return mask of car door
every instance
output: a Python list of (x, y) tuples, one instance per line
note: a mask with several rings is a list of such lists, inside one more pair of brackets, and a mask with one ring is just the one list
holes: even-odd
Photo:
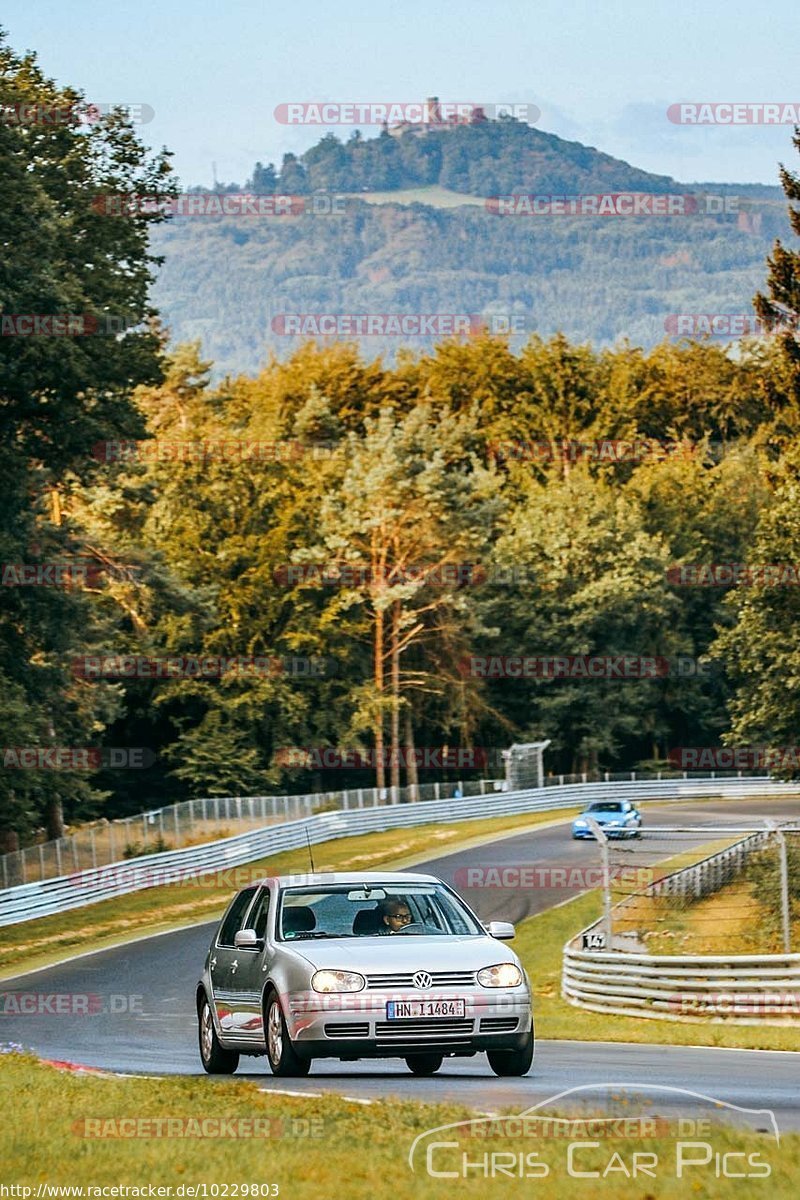
[(244, 920), (259, 889), (254, 886), (240, 891), (230, 905), (220, 926), (215, 944), (210, 955), (209, 968), (216, 1014), (219, 1027), (223, 1034), (229, 1036), (233, 1033), (236, 1023), (232, 985), (239, 968), (241, 955), (234, 945), (235, 934), (244, 926)]
[(256, 948), (236, 947), (236, 956), (231, 968), (229, 991), (232, 1010), (232, 1034), (240, 1044), (252, 1042), (263, 1044), (264, 1040), (261, 998), (266, 954), (265, 948), (272, 897), (268, 886), (261, 887), (253, 903), (246, 914), (246, 922), (239, 928), (254, 930), (259, 940)]

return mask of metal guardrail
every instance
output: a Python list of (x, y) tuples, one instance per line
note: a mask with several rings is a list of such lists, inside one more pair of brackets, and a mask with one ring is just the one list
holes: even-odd
[[(737, 1024), (797, 1024), (800, 1020), (800, 954), (726, 955), (659, 955), (614, 949), (615, 936), (607, 950), (582, 950), (584, 936), (598, 931), (604, 922), (601, 917), (568, 941), (563, 951), (562, 996), (573, 1005), (606, 1014), (695, 1022), (711, 1019)], [(672, 896), (699, 899), (718, 890), (738, 875), (750, 853), (764, 845), (773, 833), (767, 830), (750, 836), (692, 866), (671, 873), (617, 904), (612, 911), (619, 918), (642, 896)]]
[(425, 783), (416, 785), (412, 796), (409, 788), (362, 788), (322, 793), (237, 797), (206, 797), (148, 810), (130, 817), (90, 822), (59, 838), (45, 841), (0, 855), (0, 889), (35, 880), (54, 879), (69, 873), (97, 867), (159, 851), (165, 851), (219, 839), (272, 824), (286, 823), (320, 811), (370, 808), (411, 799), (424, 802), (449, 797), (458, 787), (463, 795), (485, 794), (503, 786), (500, 780), (471, 780), (446, 783)]
[[(766, 830), (756, 832), (725, 849), (709, 856), (694, 865), (673, 872), (650, 884), (645, 890), (646, 894), (661, 897), (671, 896), (686, 899), (698, 900), (714, 893), (733, 880), (743, 868), (751, 852), (762, 846), (769, 840), (771, 833)], [(625, 898), (617, 907), (621, 915), (631, 903), (631, 898)]]
[(266, 827), (202, 845), (161, 853), (9, 888), (0, 893), (0, 926), (67, 911), (106, 899), (166, 883), (176, 883), (250, 863), (281, 852), (324, 841), (395, 828), (568, 808), (604, 798), (626, 798), (672, 800), (699, 798), (732, 798), (797, 791), (797, 785), (782, 784), (768, 778), (721, 780), (688, 780), (680, 779), (578, 784), (416, 803), (395, 804), (353, 810), (321, 813), (299, 820)]
[[(428, 802), (447, 798), (459, 790), (463, 796), (481, 795), (508, 788), (506, 781), (485, 779), (460, 781), (423, 783), (404, 788), (359, 788), (308, 794), (206, 797), (155, 808), (124, 818), (89, 822), (56, 839), (40, 842), (0, 855), (0, 890), (36, 880), (52, 879), (147, 854), (167, 851), (231, 836), (273, 824), (285, 823), (322, 811), (370, 808), (409, 801)], [(576, 783), (635, 781), (639, 778), (740, 778), (757, 772), (692, 772), (668, 771), (641, 775), (631, 771), (622, 773), (585, 773), (574, 775), (553, 775), (545, 778), (542, 786), (553, 787)], [(519, 780), (513, 791), (539, 786), (538, 774)]]

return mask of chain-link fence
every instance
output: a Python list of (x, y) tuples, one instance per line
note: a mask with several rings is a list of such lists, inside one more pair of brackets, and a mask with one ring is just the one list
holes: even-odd
[(390, 804), (482, 795), (503, 788), (502, 781), (475, 780), (417, 785), (413, 788), (368, 788), (300, 795), (245, 797), (212, 797), (183, 802), (122, 819), (85, 824), (63, 838), (43, 842), (0, 856), (0, 887), (7, 888), (23, 883), (54, 878), (140, 856), (195, 845), (324, 812), (369, 808)]

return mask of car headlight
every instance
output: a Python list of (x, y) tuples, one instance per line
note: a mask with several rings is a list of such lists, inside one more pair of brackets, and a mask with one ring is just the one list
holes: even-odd
[(522, 983), (523, 976), (519, 968), (513, 963), (507, 962), (484, 968), (478, 971), (477, 980), (483, 987), (514, 987)]
[(313, 990), (321, 993), (344, 992), (354, 992), (362, 990), (365, 986), (365, 978), (361, 974), (353, 972), (328, 969), (318, 971), (312, 976), (311, 985)]
[(574, 822), (574, 826), (584, 828), (587, 826), (587, 821), (583, 819), (576, 819)]

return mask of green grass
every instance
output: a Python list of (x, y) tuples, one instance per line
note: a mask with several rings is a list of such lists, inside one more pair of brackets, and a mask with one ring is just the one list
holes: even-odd
[[(560, 996), (563, 950), (565, 943), (602, 914), (602, 893), (598, 890), (577, 897), (566, 904), (525, 920), (517, 926), (513, 947), (524, 963), (533, 983), (537, 1038), (727, 1047), (800, 1051), (800, 1028), (781, 1027), (731, 1026), (708, 1022), (687, 1023), (649, 1018), (637, 1018), (597, 1013), (571, 1005)], [(669, 872), (697, 860), (718, 847), (714, 845), (676, 856), (659, 866)]]
[[(388, 1098), (367, 1106), (333, 1096), (299, 1098), (260, 1091), (255, 1083), (200, 1078), (124, 1079), (59, 1073), (23, 1055), (0, 1056), (0, 1090), (7, 1098), (0, 1135), (3, 1182), (36, 1189), (39, 1184), (106, 1187), (172, 1187), (206, 1184), (228, 1185), (230, 1197), (237, 1186), (275, 1183), (283, 1200), (384, 1200), (433, 1200), (489, 1196), (564, 1197), (576, 1195), (576, 1181), (567, 1174), (567, 1140), (534, 1136), (476, 1138), (465, 1130), (437, 1135), (437, 1140), (459, 1141), (456, 1150), (438, 1151), (433, 1166), (450, 1170), (465, 1155), (473, 1164), (494, 1153), (533, 1155), (548, 1168), (547, 1178), (486, 1178), (479, 1167), (463, 1178), (436, 1179), (426, 1174), (424, 1152), (416, 1158), (413, 1173), (407, 1160), (414, 1139), (428, 1131), (475, 1115), (454, 1105), (425, 1105)], [(620, 1197), (671, 1197), (795, 1196), (800, 1162), (800, 1134), (782, 1135), (779, 1147), (769, 1135), (715, 1126), (702, 1136), (716, 1155), (731, 1151), (756, 1155), (771, 1168), (769, 1179), (717, 1179), (715, 1159), (676, 1178), (677, 1131), (673, 1125), (659, 1128), (657, 1137), (615, 1138), (579, 1152), (576, 1169), (603, 1171), (615, 1153), (617, 1169), (604, 1178), (579, 1180), (580, 1197), (616, 1200)], [(154, 1137), (156, 1119), (203, 1121), (226, 1119), (227, 1137)], [(630, 1166), (634, 1151), (658, 1154), (655, 1177), (627, 1181), (617, 1165), (620, 1160)], [(133, 1137), (107, 1136), (120, 1128), (151, 1135)], [(247, 1138), (247, 1130), (269, 1131), (270, 1137)], [(487, 1078), (484, 1104), (491, 1104), (492, 1081)], [(745, 1160), (736, 1158), (731, 1168), (740, 1171)], [(117, 1125), (124, 1119), (138, 1124)]]
[[(220, 916), (232, 893), (251, 880), (266, 875), (308, 871), (308, 853), (305, 848), (275, 855), (197, 880), (146, 889), (49, 917), (44, 917), (2, 928), (0, 951), (0, 979), (56, 962), (72, 954), (107, 947), (131, 938), (177, 928)], [(562, 810), (412, 827), (333, 840), (312, 847), (317, 871), (344, 869), (365, 870), (386, 866), (400, 868), (496, 835), (568, 820), (578, 809), (573, 807)], [(147, 867), (147, 858), (130, 866)]]

